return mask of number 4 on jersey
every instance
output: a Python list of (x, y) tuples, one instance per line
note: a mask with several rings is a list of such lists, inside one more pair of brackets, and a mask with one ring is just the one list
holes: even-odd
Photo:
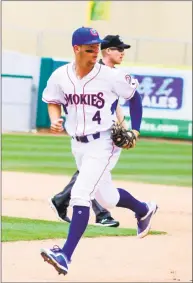
[(97, 121), (99, 125), (101, 120), (100, 113), (100, 111), (98, 110), (95, 114), (92, 119), (92, 121)]

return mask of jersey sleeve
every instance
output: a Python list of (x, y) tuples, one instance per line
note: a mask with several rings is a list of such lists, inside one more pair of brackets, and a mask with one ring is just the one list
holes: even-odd
[(48, 81), (47, 82), (46, 88), (44, 90), (42, 96), (42, 101), (46, 102), (44, 103), (57, 104), (62, 104), (62, 91), (59, 85), (57, 80), (57, 76), (56, 73), (53, 73), (50, 77)]
[(117, 69), (115, 73), (114, 71), (113, 86), (113, 90), (118, 96), (122, 97), (127, 100), (131, 99), (134, 95), (137, 88), (139, 84), (137, 79), (135, 79), (124, 70), (119, 69), (119, 70)]

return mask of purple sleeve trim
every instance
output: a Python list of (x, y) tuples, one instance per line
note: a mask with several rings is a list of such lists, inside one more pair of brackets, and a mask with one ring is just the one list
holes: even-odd
[(130, 99), (129, 103), (130, 107), (130, 111), (131, 123), (132, 129), (136, 130), (140, 132), (140, 128), (142, 119), (142, 100), (140, 94), (137, 92), (135, 92), (135, 95)]

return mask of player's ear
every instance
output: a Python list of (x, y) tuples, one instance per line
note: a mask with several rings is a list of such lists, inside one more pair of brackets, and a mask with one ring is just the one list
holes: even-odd
[(74, 45), (73, 48), (75, 53), (79, 53), (80, 49), (80, 46), (76, 45)]
[(110, 48), (107, 48), (106, 51), (107, 54), (110, 54), (111, 52)]

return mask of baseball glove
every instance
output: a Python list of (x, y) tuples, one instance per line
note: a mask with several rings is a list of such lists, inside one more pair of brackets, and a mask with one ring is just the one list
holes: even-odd
[(117, 123), (114, 123), (111, 129), (111, 137), (113, 141), (116, 146), (122, 148), (127, 149), (135, 147), (136, 141), (137, 140), (136, 136), (132, 130), (126, 130), (124, 127)]

